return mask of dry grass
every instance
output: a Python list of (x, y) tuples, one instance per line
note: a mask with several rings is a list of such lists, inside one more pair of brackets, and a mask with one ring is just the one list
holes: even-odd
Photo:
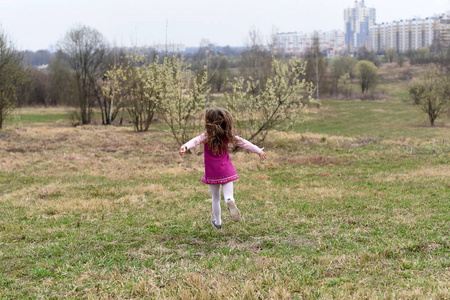
[(2, 134), (0, 138), (0, 209), (2, 213), (0, 220), (0, 297), (8, 298), (223, 299), (377, 299), (450, 298), (449, 224), (450, 206), (449, 140), (445, 139), (351, 137), (328, 134), (273, 132), (265, 143), (269, 160), (261, 164), (257, 156), (243, 151), (231, 155), (241, 179), (235, 183), (235, 196), (244, 221), (234, 224), (223, 206), (224, 231), (216, 231), (209, 223), (211, 213), (209, 189), (199, 181), (203, 170), (201, 150), (181, 159), (177, 153), (178, 147), (165, 132), (155, 131), (139, 134), (126, 127), (87, 126), (74, 128), (42, 124), (35, 127), (22, 126)]

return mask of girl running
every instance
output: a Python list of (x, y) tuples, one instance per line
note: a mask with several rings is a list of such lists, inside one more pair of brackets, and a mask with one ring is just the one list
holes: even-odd
[(211, 221), (215, 228), (222, 229), (220, 198), (220, 186), (222, 186), (225, 202), (231, 215), (232, 219), (236, 222), (240, 221), (240, 213), (236, 205), (233, 195), (233, 181), (239, 178), (231, 161), (229, 155), (228, 142), (259, 155), (263, 162), (267, 156), (263, 149), (258, 147), (246, 140), (233, 134), (233, 119), (230, 112), (222, 108), (206, 109), (205, 116), (205, 130), (201, 135), (194, 138), (185, 144), (181, 146), (179, 153), (182, 157), (186, 151), (202, 143), (204, 144), (204, 158), (205, 172), (201, 179), (203, 183), (208, 184), (212, 195), (212, 207), (213, 215)]

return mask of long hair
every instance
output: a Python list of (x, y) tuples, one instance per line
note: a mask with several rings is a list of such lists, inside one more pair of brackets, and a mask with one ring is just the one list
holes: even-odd
[(236, 139), (234, 135), (233, 128), (233, 119), (229, 111), (225, 109), (221, 108), (212, 108), (206, 110), (205, 115), (205, 130), (208, 136), (206, 144), (213, 154), (214, 155), (221, 155), (228, 150), (228, 143), (236, 144)]

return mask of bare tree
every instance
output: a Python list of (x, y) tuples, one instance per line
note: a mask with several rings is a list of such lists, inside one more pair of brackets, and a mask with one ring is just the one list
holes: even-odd
[(267, 77), (271, 70), (271, 56), (269, 51), (265, 48), (264, 44), (264, 40), (262, 34), (257, 29), (251, 29), (246, 41), (246, 48), (241, 54), (241, 73), (244, 77), (248, 78), (252, 78), (258, 81), (258, 88), (261, 89), (265, 84)]
[(76, 99), (75, 96), (76, 87), (76, 83), (71, 71), (70, 66), (66, 62), (62, 60), (60, 54), (56, 54), (54, 59), (51, 60), (49, 64), (48, 69), (50, 80), (50, 105), (68, 105), (74, 103)]
[[(348, 92), (350, 92), (350, 89), (348, 89), (347, 81), (351, 81), (352, 76), (354, 73), (354, 67), (358, 61), (354, 58), (348, 57), (336, 57), (331, 60), (330, 65), (330, 70), (332, 81), (332, 91), (334, 94), (338, 94), (343, 91), (345, 95), (348, 96)], [(343, 90), (340, 89), (343, 88)]]
[[(220, 92), (225, 82), (228, 78), (229, 74), (228, 59), (220, 52), (215, 50), (215, 45), (210, 43), (208, 40), (202, 40), (200, 47), (197, 53), (192, 57), (190, 65), (191, 65), (191, 70), (195, 70), (198, 78), (202, 78), (206, 73), (207, 82), (208, 87), (209, 85), (210, 90)], [(209, 107), (209, 93), (207, 96), (207, 107)]]
[(6, 116), (11, 113), (14, 108), (16, 107), (18, 90), (22, 85), (27, 84), (28, 80), (27, 70), (22, 67), (22, 57), (13, 46), (8, 39), (7, 35), (0, 31), (0, 129), (2, 129)]
[[(101, 88), (101, 80), (105, 70), (105, 66), (104, 62), (108, 51), (108, 44), (102, 34), (95, 29), (81, 25), (68, 31), (63, 39), (59, 41), (58, 46), (63, 59), (69, 64), (72, 69), (76, 83), (77, 101), (77, 106), (79, 107), (80, 119), (83, 125), (91, 122), (92, 108), (96, 100), (100, 102), (100, 97), (102, 97)], [(104, 112), (101, 105), (102, 111), (103, 123), (105, 124)]]
[(420, 78), (412, 83), (409, 88), (410, 99), (421, 108), (420, 109), (428, 115), (431, 126), (433, 126), (436, 119), (443, 113), (450, 110), (450, 85), (449, 76), (443, 72), (435, 65), (431, 65), (422, 74)]
[(313, 42), (311, 48), (307, 51), (306, 56), (306, 76), (307, 80), (313, 82), (315, 86), (316, 102), (317, 106), (319, 106), (319, 100), (320, 96), (321, 84), (323, 80), (323, 75), (326, 70), (325, 61), (321, 51), (320, 50), (319, 38), (317, 35), (313, 38)]
[(50, 77), (47, 72), (38, 70), (34, 68), (29, 69), (30, 87), (30, 91), (29, 96), (25, 98), (26, 104), (35, 105), (43, 105), (47, 106), (52, 104), (50, 100)]
[(319, 43), (319, 39), (316, 35), (314, 38), (313, 44), (313, 48), (314, 68), (316, 87), (316, 101), (319, 101), (320, 81), (322, 73), (323, 63), (323, 56), (321, 52), (320, 51)]

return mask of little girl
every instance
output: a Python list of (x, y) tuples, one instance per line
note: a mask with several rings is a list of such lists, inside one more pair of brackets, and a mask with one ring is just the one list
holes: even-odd
[(179, 153), (182, 157), (186, 151), (202, 143), (204, 144), (204, 156), (205, 172), (201, 179), (203, 183), (208, 184), (212, 195), (212, 204), (213, 216), (211, 221), (215, 228), (222, 230), (220, 200), (220, 184), (222, 187), (225, 201), (232, 218), (236, 222), (240, 221), (240, 213), (236, 206), (233, 196), (233, 181), (239, 178), (231, 161), (229, 156), (228, 145), (229, 142), (235, 145), (248, 150), (259, 155), (261, 160), (266, 160), (266, 153), (262, 151), (265, 148), (260, 148), (240, 137), (233, 134), (233, 119), (229, 111), (221, 108), (206, 109), (205, 116), (205, 130), (201, 135), (194, 138), (185, 144), (181, 146)]

